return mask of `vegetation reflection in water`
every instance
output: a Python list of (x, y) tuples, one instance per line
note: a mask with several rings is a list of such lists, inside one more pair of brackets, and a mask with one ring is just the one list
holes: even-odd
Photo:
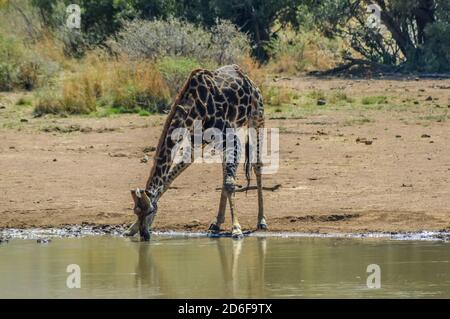
[[(38, 244), (33, 240), (15, 240), (0, 246), (0, 298), (16, 297), (33, 298), (57, 297), (66, 298), (77, 297), (174, 298), (291, 297), (295, 298), (320, 297), (450, 297), (450, 253), (447, 243), (435, 242), (315, 238), (246, 238), (242, 240), (198, 238), (181, 239), (154, 236), (150, 243), (133, 242), (128, 239), (108, 236), (56, 239), (48, 244)], [(69, 264), (79, 265), (81, 272), (81, 288), (68, 289), (66, 285), (67, 274), (66, 269)], [(366, 271), (369, 264), (378, 264), (381, 269), (381, 289), (368, 289), (366, 282), (369, 275)]]

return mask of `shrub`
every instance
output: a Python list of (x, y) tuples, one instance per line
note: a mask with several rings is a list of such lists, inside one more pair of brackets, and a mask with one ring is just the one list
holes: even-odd
[(59, 68), (57, 64), (45, 58), (30, 50), (26, 50), (22, 43), (14, 38), (6, 37), (0, 33), (0, 91), (9, 91), (17, 88), (31, 90), (48, 82), (54, 77)]
[(184, 82), (191, 72), (193, 70), (197, 68), (201, 67), (200, 63), (196, 60), (192, 58), (180, 57), (172, 57), (168, 56), (158, 60), (156, 64), (157, 69), (160, 71), (166, 82), (169, 85), (172, 96), (176, 96)]
[(128, 62), (126, 63), (117, 63), (112, 77), (113, 81), (111, 84), (111, 94), (113, 106), (117, 108), (122, 108), (126, 111), (131, 112), (138, 112), (143, 109), (152, 113), (157, 112), (161, 112), (167, 109), (169, 105), (170, 95), (170, 91), (161, 74), (153, 63), (145, 62)]
[(329, 39), (316, 32), (297, 32), (287, 29), (280, 33), (279, 36), (268, 44), (269, 48), (269, 53), (272, 58), (268, 66), (269, 70), (275, 73), (283, 73), (295, 75), (301, 72), (306, 72), (316, 70), (323, 70), (331, 68), (337, 65), (341, 60), (343, 44), (337, 40)]
[(40, 116), (44, 114), (56, 114), (65, 113), (64, 106), (63, 106), (61, 97), (58, 93), (53, 90), (48, 89), (39, 93), (36, 106), (34, 110), (35, 115)]
[(14, 87), (14, 83), (16, 82), (16, 78), (17, 76), (15, 68), (11, 65), (6, 63), (1, 63), (0, 61), (0, 91), (9, 91), (13, 89)]
[(86, 76), (82, 78), (74, 78), (64, 82), (62, 92), (49, 89), (41, 93), (34, 111), (35, 114), (39, 116), (45, 114), (86, 114), (96, 110), (96, 100), (92, 84)]
[(254, 59), (249, 56), (245, 56), (238, 61), (238, 64), (244, 71), (248, 76), (263, 92), (264, 94), (265, 86), (265, 82), (267, 74), (264, 68), (261, 67)]
[(271, 87), (266, 88), (265, 93), (265, 101), (268, 105), (273, 107), (286, 105), (291, 103), (295, 96), (295, 94), (293, 90), (288, 88), (271, 86)]
[(106, 107), (112, 106), (118, 113), (134, 113), (144, 110), (151, 113), (161, 112), (169, 106), (170, 92), (162, 76), (153, 63), (147, 62), (132, 62), (127, 60), (107, 61), (93, 55), (93, 57), (87, 57), (77, 73), (63, 79), (60, 89), (52, 88), (43, 91), (38, 98), (38, 102), (34, 112), (39, 115), (48, 113), (53, 114), (65, 113), (72, 114), (86, 114), (96, 111), (98, 105)]
[(16, 86), (17, 82), (17, 72), (18, 67), (23, 55), (19, 42), (13, 38), (7, 37), (0, 33), (0, 91), (7, 91), (11, 90)]
[(123, 28), (118, 34), (116, 40), (109, 40), (108, 43), (114, 51), (120, 54), (124, 54), (134, 59), (139, 59), (146, 58), (155, 59), (168, 56), (178, 56), (190, 58), (195, 58), (202, 61), (212, 61), (218, 64), (225, 64), (234, 63), (250, 52), (250, 45), (247, 35), (239, 31), (236, 26), (227, 21), (221, 20), (217, 20), (216, 24), (209, 30), (203, 28), (176, 18), (169, 18), (166, 20), (155, 20), (151, 21), (137, 20), (125, 23)]

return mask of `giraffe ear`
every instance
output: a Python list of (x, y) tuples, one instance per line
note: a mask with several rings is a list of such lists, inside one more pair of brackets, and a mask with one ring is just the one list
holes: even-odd
[(187, 112), (183, 106), (179, 105), (176, 106), (176, 111), (180, 112), (183, 116), (187, 116)]

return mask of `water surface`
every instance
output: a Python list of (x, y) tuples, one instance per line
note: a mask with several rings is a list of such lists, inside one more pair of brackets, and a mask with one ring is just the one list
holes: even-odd
[[(238, 241), (227, 238), (173, 238), (162, 236), (153, 236), (150, 243), (133, 242), (126, 238), (107, 236), (90, 236), (79, 238), (53, 238), (49, 244), (39, 244), (34, 240), (14, 239), (0, 246), (0, 298), (225, 298), (313, 298), (340, 297), (344, 298), (399, 297), (427, 297), (450, 298), (450, 244), (443, 242), (377, 240), (373, 239), (248, 237)], [(68, 289), (66, 285), (67, 274), (66, 269), (69, 264), (79, 264), (81, 272), (81, 288)], [(369, 264), (378, 264), (381, 269), (381, 289), (367, 288), (366, 280), (369, 275), (366, 271)]]

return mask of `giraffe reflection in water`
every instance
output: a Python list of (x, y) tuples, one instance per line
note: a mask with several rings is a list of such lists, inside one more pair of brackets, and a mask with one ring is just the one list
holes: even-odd
[(251, 241), (241, 240), (230, 240), (226, 238), (219, 238), (210, 240), (192, 247), (185, 247), (178, 245), (176, 240), (173, 241), (173, 246), (168, 254), (167, 245), (172, 245), (171, 240), (165, 240), (165, 244), (144, 243), (146, 242), (137, 243), (136, 248), (138, 256), (136, 265), (135, 284), (137, 289), (147, 296), (151, 290), (153, 296), (167, 297), (200, 298), (216, 297), (219, 290), (221, 296), (226, 298), (241, 297), (263, 297), (265, 277), (266, 238), (257, 238)]

